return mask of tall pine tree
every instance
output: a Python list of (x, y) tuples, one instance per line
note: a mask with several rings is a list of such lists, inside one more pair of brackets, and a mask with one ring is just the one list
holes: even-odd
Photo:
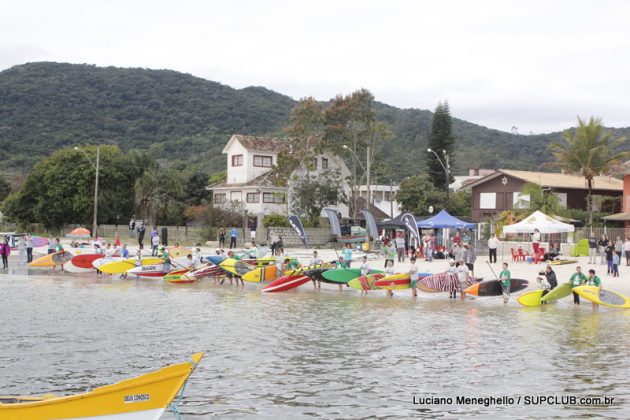
[[(433, 116), (429, 138), (428, 147), (434, 151), (439, 157), (444, 165), (447, 166), (447, 159), (443, 152), (444, 150), (448, 156), (450, 169), (455, 165), (453, 159), (455, 148), (455, 139), (452, 133), (452, 119), (447, 101), (438, 103)], [(446, 187), (446, 174), (444, 169), (436, 157), (434, 153), (426, 153), (426, 160), (429, 178), (435, 187), (440, 190), (444, 191)], [(453, 181), (452, 172), (449, 178), (449, 183)]]

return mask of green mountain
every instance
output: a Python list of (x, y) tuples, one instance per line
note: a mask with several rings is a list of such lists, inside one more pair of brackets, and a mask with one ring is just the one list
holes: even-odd
[[(168, 70), (130, 69), (44, 62), (21, 65), (0, 72), (0, 171), (7, 173), (25, 172), (40, 158), (61, 147), (90, 144), (118, 144), (123, 150), (155, 148), (161, 158), (169, 162), (183, 161), (201, 166), (210, 173), (225, 170), (225, 158), (220, 152), (232, 133), (257, 135), (280, 134), (288, 122), (288, 115), (295, 102), (292, 98), (261, 87), (237, 89), (190, 75)], [(471, 167), (537, 169), (550, 158), (545, 145), (560, 137), (560, 133), (526, 136), (493, 130), (454, 118), (453, 127), (457, 142), (454, 171), (463, 174)], [(380, 152), (380, 161), (391, 171), (376, 182), (387, 182), (390, 177), (397, 180), (424, 170), (424, 158), (432, 113), (424, 110), (397, 108), (377, 102), (377, 118), (388, 121), (392, 126), (397, 138)], [(630, 134), (630, 129), (621, 129), (617, 134)]]

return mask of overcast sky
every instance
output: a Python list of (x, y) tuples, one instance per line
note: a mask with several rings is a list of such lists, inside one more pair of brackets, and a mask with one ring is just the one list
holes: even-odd
[(606, 126), (630, 126), (630, 1), (442, 1), (351, 1), (347, 0), (279, 1), (160, 1), (109, 0), (100, 2), (72, 0), (64, 1), (4, 0), (0, 22), (0, 70), (35, 60), (176, 70), (239, 88), (254, 85), (263, 86), (297, 99), (308, 95), (324, 100), (365, 86), (378, 100), (402, 108), (434, 109), (438, 101), (448, 99), (453, 116), (507, 132), (515, 125), (521, 134), (557, 131), (575, 124), (577, 115), (602, 117)]

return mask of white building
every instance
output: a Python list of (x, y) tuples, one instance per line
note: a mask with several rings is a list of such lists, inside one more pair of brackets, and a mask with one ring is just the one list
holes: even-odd
[[(380, 210), (390, 218), (396, 218), (400, 213), (399, 203), (396, 200), (396, 194), (399, 189), (399, 185), (370, 185), (371, 204)], [(367, 199), (367, 185), (362, 185), (358, 187), (359, 197)]]
[[(246, 210), (249, 215), (256, 215), (260, 213), (288, 215), (291, 206), (290, 197), (291, 178), (306, 175), (306, 171), (303, 167), (295, 170), (289, 177), (289, 186), (282, 186), (283, 182), (279, 182), (285, 174), (279, 174), (277, 168), (279, 155), (284, 152), (290, 155), (302, 153), (298, 149), (299, 144), (296, 140), (264, 137), (248, 136), (234, 134), (224, 148), (223, 153), (227, 155), (227, 174), (225, 182), (207, 188), (213, 192), (213, 201), (215, 205), (227, 207), (239, 211)], [(344, 190), (349, 196), (349, 188), (345, 180), (350, 174), (348, 169), (342, 159), (335, 155), (325, 153), (316, 157), (312, 163), (311, 175), (316, 175), (328, 170), (339, 171), (344, 183)], [(349, 210), (346, 205), (341, 204), (337, 206), (327, 206), (336, 210), (344, 217), (348, 216)]]

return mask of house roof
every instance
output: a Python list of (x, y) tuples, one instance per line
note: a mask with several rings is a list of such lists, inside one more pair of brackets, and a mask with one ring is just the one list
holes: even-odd
[(618, 213), (603, 217), (601, 218), (608, 221), (630, 221), (630, 213), (626, 212), (627, 213)]
[(250, 151), (273, 152), (289, 151), (292, 140), (291, 138), (285, 138), (265, 137), (234, 134), (233, 137), (241, 143), (246, 149)]
[(276, 182), (280, 176), (278, 172), (275, 168), (245, 183), (233, 183), (221, 182), (210, 186), (208, 189), (212, 190), (222, 188), (232, 188), (255, 187), (264, 187), (283, 188), (287, 188), (276, 183)]
[[(558, 173), (524, 171), (500, 169), (495, 172), (471, 183), (465, 186), (466, 190), (503, 175), (506, 175), (539, 185), (543, 187), (574, 189), (587, 189), (586, 180), (582, 176)], [(598, 190), (623, 191), (623, 183), (621, 180), (607, 176), (595, 176), (593, 184), (593, 188)]]

